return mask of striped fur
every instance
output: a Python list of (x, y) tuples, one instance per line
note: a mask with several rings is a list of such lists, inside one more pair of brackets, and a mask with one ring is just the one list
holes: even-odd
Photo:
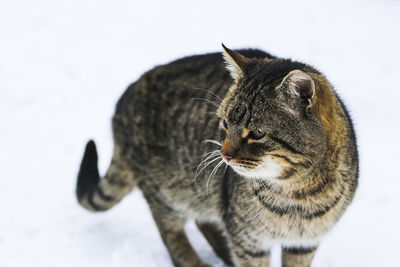
[(270, 248), (277, 244), (282, 246), (282, 265), (286, 267), (305, 267), (310, 265), (321, 239), (336, 223), (352, 200), (357, 186), (358, 168), (358, 157), (354, 132), (350, 118), (344, 106), (325, 77), (313, 67), (286, 59), (276, 58), (260, 50), (247, 50), (233, 51), (223, 47), (229, 71), (226, 70), (222, 56), (217, 53), (184, 58), (151, 70), (130, 86), (118, 102), (113, 120), (114, 150), (110, 166), (104, 177), (100, 178), (97, 166), (97, 154), (94, 142), (90, 141), (87, 145), (79, 173), (76, 193), (80, 204), (91, 211), (109, 210), (137, 185), (147, 200), (163, 241), (175, 266), (210, 266), (201, 260), (190, 244), (184, 232), (184, 225), (187, 219), (194, 219), (199, 228), (219, 256), (228, 264), (239, 266), (269, 266)]

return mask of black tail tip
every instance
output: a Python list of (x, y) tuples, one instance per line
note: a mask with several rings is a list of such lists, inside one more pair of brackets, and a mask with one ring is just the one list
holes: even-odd
[(91, 192), (97, 185), (100, 179), (97, 165), (98, 159), (96, 147), (94, 140), (90, 140), (87, 144), (85, 150), (78, 175), (78, 179), (77, 183), (76, 192), (79, 200), (87, 193)]
[(97, 160), (97, 151), (95, 143), (91, 138), (86, 145), (85, 151), (84, 155), (83, 160), (87, 158), (96, 158)]

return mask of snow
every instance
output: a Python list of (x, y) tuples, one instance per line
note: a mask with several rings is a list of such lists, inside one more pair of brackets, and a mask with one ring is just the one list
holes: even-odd
[[(52, 1), (2, 0), (0, 4), (0, 146), (1, 177), (0, 184), (0, 266), (147, 266), (172, 266), (141, 193), (137, 189), (113, 209), (105, 213), (94, 214), (86, 211), (77, 204), (74, 193), (75, 181), (85, 142), (91, 137), (97, 141), (100, 158), (100, 171), (104, 173), (111, 157), (112, 143), (110, 121), (116, 102), (128, 84), (152, 67), (186, 55), (220, 50), (222, 40), (229, 48), (258, 47), (282, 57), (291, 57), (317, 66), (335, 86), (350, 110), (357, 130), (361, 164), (360, 185), (353, 203), (337, 226), (325, 239), (316, 255), (313, 266), (399, 266), (397, 254), (400, 243), (400, 218), (398, 206), (400, 202), (398, 162), (400, 120), (399, 116), (400, 38), (400, 2), (387, 0), (329, 1), (208, 1), (131, 1), (125, 0), (103, 1), (88, 0), (76, 1)], [(193, 225), (189, 224), (187, 229), (194, 244), (204, 259), (216, 266), (222, 266)], [(279, 252), (274, 250), (272, 267), (279, 267)]]

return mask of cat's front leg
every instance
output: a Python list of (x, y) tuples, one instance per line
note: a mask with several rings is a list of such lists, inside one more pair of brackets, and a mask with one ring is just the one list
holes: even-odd
[(286, 247), (282, 248), (282, 267), (309, 267), (311, 264), (313, 257), (314, 256), (316, 251), (316, 247), (306, 248), (284, 248)]
[(234, 262), (234, 266), (239, 267), (270, 267), (270, 250), (265, 248), (262, 244), (251, 238), (247, 235), (242, 234), (235, 236), (230, 236), (231, 254)]
[(227, 266), (232, 266), (233, 264), (231, 257), (230, 248), (229, 248), (226, 236), (218, 225), (214, 223), (206, 222), (196, 221), (197, 226), (209, 243), (218, 257), (222, 259)]
[(173, 263), (175, 267), (210, 267), (212, 266), (202, 261), (192, 247), (188, 239), (184, 230), (186, 219), (181, 213), (179, 213), (166, 203), (160, 200), (158, 192), (152, 192), (150, 188), (143, 192), (150, 207), (154, 219), (164, 243), (167, 248)]

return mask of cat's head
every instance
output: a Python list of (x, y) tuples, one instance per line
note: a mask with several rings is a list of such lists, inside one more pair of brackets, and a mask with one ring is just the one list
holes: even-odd
[(313, 112), (313, 105), (315, 105), (316, 83), (313, 77), (320, 75), (315, 69), (307, 65), (287, 59), (265, 58), (248, 58), (223, 46), (226, 66), (235, 81), (217, 111), (220, 122), (221, 141), (222, 145), (221, 152), (223, 158), (236, 172), (246, 177), (265, 179), (272, 178), (283, 179), (288, 178), (303, 168), (309, 168), (323, 150), (326, 139), (326, 134), (320, 121)]

